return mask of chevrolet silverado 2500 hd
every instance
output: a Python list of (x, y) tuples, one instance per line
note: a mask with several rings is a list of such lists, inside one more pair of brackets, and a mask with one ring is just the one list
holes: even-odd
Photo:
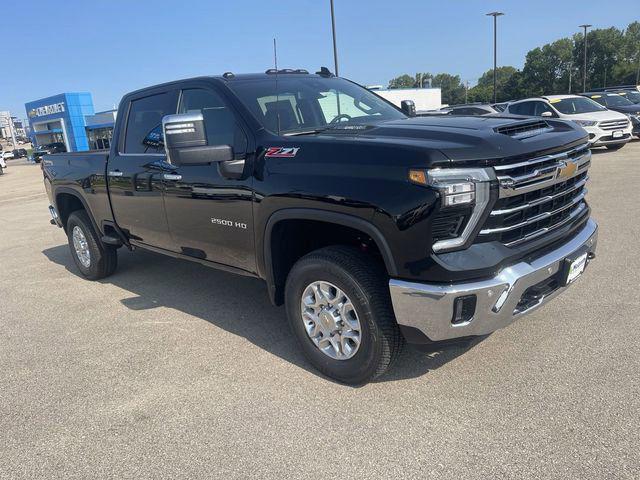
[(308, 360), (323, 373), (344, 383), (363, 384), (385, 371), (406, 342), (424, 345), (489, 334), (547, 302), (573, 283), (596, 253), (597, 228), (584, 197), (591, 157), (587, 133), (575, 123), (552, 118), (524, 119), (506, 114), (476, 117), (411, 117), (368, 90), (323, 69), (315, 75), (296, 69), (183, 80), (134, 91), (122, 99), (110, 151), (63, 153), (44, 156), (43, 169), (53, 222), (65, 230), (76, 267), (88, 280), (106, 277), (116, 270), (118, 248), (142, 248), (265, 280), (273, 304), (284, 304), (290, 326)]

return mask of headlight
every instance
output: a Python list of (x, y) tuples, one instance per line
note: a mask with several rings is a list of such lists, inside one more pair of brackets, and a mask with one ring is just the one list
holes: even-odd
[(595, 121), (583, 120), (574, 120), (574, 122), (581, 126), (585, 127), (586, 126), (593, 126), (597, 125), (597, 122)]
[(474, 232), (490, 201), (490, 181), (496, 179), (493, 169), (459, 168), (445, 169), (432, 169), (427, 171), (417, 170), (411, 170), (408, 175), (411, 182), (435, 188), (440, 193), (441, 201), (441, 211), (451, 208), (468, 206), (471, 210), (471, 214), (462, 232), (457, 237), (444, 240), (438, 240), (432, 246), (434, 253), (456, 249), (464, 246)]

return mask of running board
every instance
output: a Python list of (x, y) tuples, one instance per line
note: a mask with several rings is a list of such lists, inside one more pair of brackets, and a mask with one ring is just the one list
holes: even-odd
[(122, 240), (114, 236), (109, 235), (106, 235), (102, 236), (101, 241), (105, 244), (118, 247), (121, 247), (123, 244)]

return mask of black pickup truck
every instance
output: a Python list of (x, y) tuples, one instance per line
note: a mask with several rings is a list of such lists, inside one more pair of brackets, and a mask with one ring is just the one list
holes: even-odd
[(262, 74), (224, 75), (183, 80), (134, 91), (122, 99), (110, 151), (63, 153), (44, 157), (43, 169), (53, 222), (65, 230), (75, 263), (84, 277), (95, 280), (115, 272), (118, 248), (142, 248), (265, 280), (272, 303), (284, 306), (292, 329), (307, 359), (324, 374), (347, 384), (363, 384), (385, 371), (406, 342), (429, 347), (491, 333), (549, 301), (572, 284), (595, 255), (597, 228), (584, 197), (591, 158), (586, 132), (573, 123), (554, 119), (525, 119), (501, 114), (478, 117), (413, 117), (355, 83), (336, 77), (325, 69), (313, 75), (303, 70), (270, 70)]

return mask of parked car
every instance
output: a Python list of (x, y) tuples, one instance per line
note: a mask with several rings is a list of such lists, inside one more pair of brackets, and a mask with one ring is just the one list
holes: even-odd
[[(318, 75), (294, 70), (180, 80), (135, 91), (122, 98), (110, 150), (49, 155), (42, 168), (53, 222), (66, 232), (72, 258), (81, 275), (93, 281), (112, 274), (117, 268), (117, 249), (137, 247), (264, 280), (272, 303), (284, 306), (291, 329), (308, 361), (327, 376), (349, 384), (363, 384), (385, 371), (407, 342), (426, 346), (494, 332), (549, 301), (570, 286), (595, 256), (597, 228), (584, 197), (591, 156), (587, 133), (575, 123), (550, 118), (543, 122), (504, 116), (463, 117), (453, 116), (411, 117), (365, 88), (321, 69)], [(219, 286), (210, 284), (207, 290), (214, 309)], [(167, 282), (165, 277), (149, 277), (146, 282)]]
[(632, 125), (630, 119), (625, 115), (609, 110), (591, 99), (577, 95), (549, 95), (543, 97), (531, 98), (510, 103), (506, 111), (512, 114), (550, 118), (556, 118), (573, 121), (582, 127), (588, 132), (590, 145), (594, 147), (604, 146), (609, 149), (614, 150), (621, 148), (632, 138)]
[(1, 155), (4, 160), (11, 159), (15, 158), (14, 157), (14, 151), (12, 150), (5, 150), (7, 151), (3, 151)]
[(464, 104), (448, 107), (448, 115), (463, 115), (467, 116), (484, 115), (499, 113), (499, 111), (493, 106), (489, 104), (475, 103), (470, 104)]
[(611, 93), (606, 91), (604, 92), (589, 92), (580, 94), (595, 101), (608, 109), (622, 113), (628, 116), (632, 124), (632, 131), (633, 135), (640, 137), (640, 104), (636, 104), (630, 101), (623, 96), (616, 93)]
[(26, 149), (22, 148), (18, 149), (15, 149), (13, 150), (14, 158), (26, 158), (28, 155), (28, 153)]
[(0, 155), (0, 175), (4, 173), (4, 169), (8, 168), (7, 167), (7, 165), (3, 157), (3, 156)]
[(56, 143), (46, 144), (38, 147), (33, 151), (32, 156), (32, 160), (37, 163), (39, 163), (44, 155), (59, 153), (63, 153), (67, 151), (65, 144), (60, 142), (54, 142)]

